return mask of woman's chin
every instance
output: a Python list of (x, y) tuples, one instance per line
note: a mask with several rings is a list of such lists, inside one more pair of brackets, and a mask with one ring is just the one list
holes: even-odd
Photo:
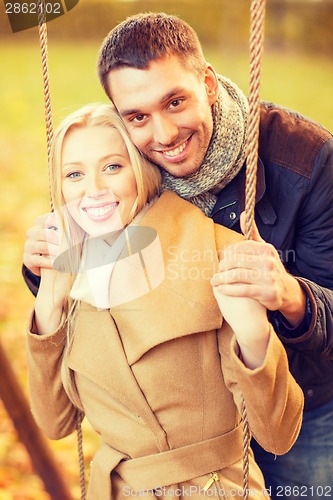
[(103, 238), (118, 233), (124, 229), (122, 225), (121, 226), (112, 224), (107, 225), (107, 224), (102, 226), (96, 227), (91, 225), (87, 225), (83, 228), (90, 238)]

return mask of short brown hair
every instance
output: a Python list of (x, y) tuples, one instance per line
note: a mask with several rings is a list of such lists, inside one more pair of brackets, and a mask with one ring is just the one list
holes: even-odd
[(113, 28), (104, 40), (100, 49), (98, 60), (98, 75), (101, 83), (107, 95), (111, 98), (107, 84), (107, 78), (111, 70), (123, 67), (131, 67), (141, 69), (146, 69), (151, 61), (170, 55), (175, 55), (180, 57), (189, 70), (200, 76), (204, 73), (206, 63), (200, 42), (194, 29), (179, 17), (162, 13), (154, 13), (150, 12), (136, 14), (128, 18)]

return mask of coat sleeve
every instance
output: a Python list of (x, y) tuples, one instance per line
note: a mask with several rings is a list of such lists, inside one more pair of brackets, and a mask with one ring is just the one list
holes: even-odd
[(60, 439), (72, 433), (75, 429), (79, 411), (72, 403), (68, 397), (63, 386), (61, 378), (61, 371), (62, 355), (64, 350), (66, 339), (65, 316), (62, 321), (57, 331), (50, 335), (42, 336), (34, 333), (34, 316), (33, 314), (28, 328), (26, 348), (27, 352), (28, 376), (28, 385), (30, 397), (32, 413), (37, 423), (47, 437), (51, 439)]
[(333, 360), (333, 139), (329, 139), (322, 147), (317, 156), (298, 217), (295, 239), (295, 249), (297, 257), (293, 265), (289, 270), (299, 281), (306, 293), (308, 300), (307, 320), (303, 325), (303, 329), (295, 332), (285, 327), (278, 314), (272, 315), (272, 321), (276, 330), (284, 344), (293, 349), (322, 356), (327, 360)]
[(233, 394), (236, 404), (241, 414), (241, 402), (243, 397), (246, 405), (250, 429), (252, 434), (260, 445), (267, 451), (277, 455), (285, 454), (292, 446), (296, 440), (301, 427), (304, 401), (303, 392), (294, 379), (289, 370), (287, 356), (284, 348), (272, 328), (266, 356), (262, 366), (253, 370), (247, 368), (239, 357), (239, 348), (234, 335), (230, 327), (224, 323), (218, 334), (219, 349), (223, 374), (228, 388)]

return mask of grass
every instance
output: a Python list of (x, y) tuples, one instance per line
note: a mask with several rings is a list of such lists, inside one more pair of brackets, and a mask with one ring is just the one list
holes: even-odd
[[(1, 174), (0, 191), (1, 198), (0, 219), (2, 244), (0, 257), (1, 287), (0, 320), (2, 341), (25, 391), (26, 387), (25, 338), (24, 332), (29, 310), (33, 304), (33, 298), (21, 279), (21, 263), (26, 230), (32, 225), (36, 217), (49, 209), (49, 204), (41, 68), (38, 40), (34, 43), (22, 44), (10, 44), (3, 42), (0, 48), (1, 71), (0, 92), (1, 119), (0, 124), (0, 170)], [(294, 108), (320, 122), (333, 131), (333, 108), (332, 91), (333, 61), (317, 55), (268, 53), (264, 57), (261, 97)], [(95, 67), (99, 42), (79, 43), (50, 43), (49, 56), (52, 102), (55, 123), (72, 110), (88, 102), (107, 100), (98, 83)], [(48, 498), (37, 478), (31, 474), (31, 467), (25, 451), (17, 441), (14, 428), (0, 404), (0, 499), (43, 500)], [(246, 92), (248, 87), (248, 67), (247, 54), (234, 52), (224, 49), (219, 51), (207, 50), (207, 59), (222, 73), (231, 78)], [(51, 445), (59, 459), (64, 463), (74, 496), (78, 496), (77, 487), (75, 435)], [(91, 458), (96, 442), (88, 426), (85, 430), (85, 449), (87, 461)]]
[[(320, 123), (333, 132), (333, 104), (332, 97), (333, 59), (323, 55), (286, 52), (264, 51), (262, 66), (261, 98), (291, 108)], [(216, 51), (208, 52), (207, 56), (218, 72), (228, 77), (240, 86), (244, 92), (248, 93), (249, 83), (249, 63), (247, 53), (235, 53), (225, 50), (218, 55)]]

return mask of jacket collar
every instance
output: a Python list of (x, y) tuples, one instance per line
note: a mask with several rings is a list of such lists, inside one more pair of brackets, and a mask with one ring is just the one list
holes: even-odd
[[(221, 191), (212, 213), (213, 220), (230, 228), (235, 226), (239, 221), (240, 214), (245, 208), (246, 165), (245, 163), (239, 174)], [(277, 217), (274, 209), (269, 199), (266, 189), (265, 169), (262, 161), (259, 157), (257, 168), (256, 191), (256, 211), (260, 216), (264, 224), (273, 225)]]

